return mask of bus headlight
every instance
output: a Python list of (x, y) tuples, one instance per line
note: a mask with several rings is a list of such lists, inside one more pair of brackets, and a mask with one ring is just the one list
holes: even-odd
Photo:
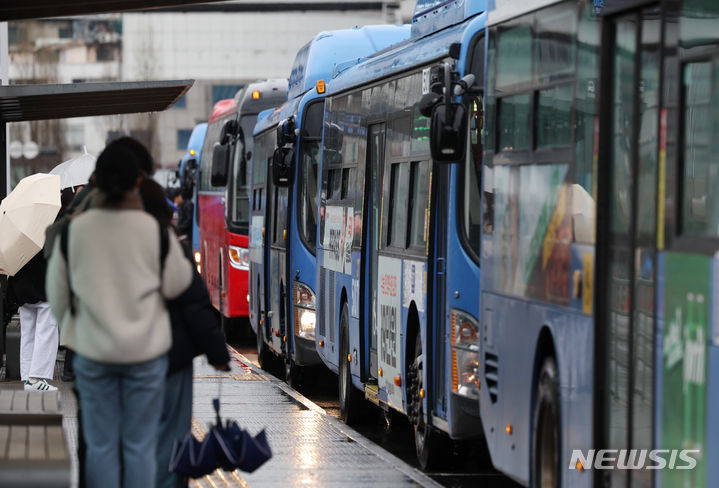
[(249, 249), (230, 245), (228, 248), (228, 255), (231, 266), (236, 269), (243, 270), (249, 270)]
[(452, 343), (451, 348), (452, 366), (452, 390), (456, 393), (468, 397), (477, 398), (480, 385), (479, 346), (479, 329), (477, 320), (469, 314), (456, 310), (452, 310), (451, 317), (451, 331)]
[(194, 259), (195, 261), (198, 274), (201, 274), (201, 254), (199, 251), (195, 251), (194, 254)]
[(315, 328), (316, 316), (315, 312), (310, 310), (304, 309), (299, 309), (300, 320), (299, 325), (299, 332), (298, 336), (303, 338), (308, 339), (314, 340), (315, 334)]
[(295, 335), (302, 338), (310, 340), (314, 340), (315, 336), (316, 311), (316, 298), (314, 292), (306, 285), (299, 282), (294, 282), (295, 327)]

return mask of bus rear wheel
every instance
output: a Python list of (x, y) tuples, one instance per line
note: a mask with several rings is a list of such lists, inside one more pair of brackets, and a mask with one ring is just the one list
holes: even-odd
[(558, 375), (555, 360), (550, 357), (543, 361), (538, 377), (536, 388), (536, 399), (533, 416), (532, 475), (532, 486), (539, 488), (558, 488), (560, 484), (560, 472), (558, 451), (559, 447), (559, 392)]
[(440, 434), (434, 431), (430, 425), (424, 420), (423, 393), (423, 361), (421, 336), (418, 332), (415, 342), (414, 355), (414, 360), (409, 369), (410, 401), (409, 416), (414, 428), (414, 438), (416, 455), (421, 468), (425, 470), (433, 466), (436, 462), (439, 455), (440, 443)]
[(351, 377), (350, 361), (348, 357), (349, 351), (349, 339), (348, 334), (349, 322), (346, 302), (342, 307), (340, 325), (340, 343), (339, 366), (338, 382), (340, 411), (340, 419), (347, 424), (353, 423), (359, 415), (360, 403), (359, 391), (353, 387)]
[(258, 326), (257, 335), (257, 357), (258, 363), (261, 368), (266, 370), (268, 365), (268, 351), (266, 346), (264, 342), (262, 326)]

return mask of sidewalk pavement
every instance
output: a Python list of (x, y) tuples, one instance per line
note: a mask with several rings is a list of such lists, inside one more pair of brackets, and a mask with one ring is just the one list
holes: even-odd
[[(392, 488), (408, 486), (440, 487), (431, 478), (397, 458), (323, 410), (283, 382), (258, 368), (238, 352), (232, 350), (232, 373), (218, 373), (202, 358), (197, 358), (194, 365), (193, 420), (192, 430), (196, 437), (202, 438), (216, 418), (211, 402), (219, 393), (221, 398), (221, 417), (237, 420), (240, 426), (254, 435), (265, 428), (274, 457), (253, 473), (216, 471), (211, 475), (190, 482), (191, 487), (230, 487), (252, 488), (275, 487), (351, 487)], [(76, 400), (70, 384), (60, 380), (65, 353), (58, 353), (53, 384), (59, 388), (62, 396), (63, 424), (72, 457), (72, 487), (77, 487), (77, 427)], [(0, 388), (23, 388), (20, 381), (4, 382), (4, 369), (0, 368)]]

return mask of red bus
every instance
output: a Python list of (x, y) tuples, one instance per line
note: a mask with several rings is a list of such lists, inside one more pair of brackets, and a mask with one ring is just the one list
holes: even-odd
[[(223, 330), (226, 334), (241, 326), (237, 319), (246, 319), (248, 315), (248, 280), (249, 258), (248, 244), (249, 222), (248, 166), (252, 150), (252, 133), (259, 112), (280, 104), (286, 99), (287, 81), (279, 79), (252, 83), (239, 91), (233, 99), (220, 100), (215, 105), (209, 121), (200, 161), (196, 208), (199, 231), (199, 247), (194, 257), (207, 288), (213, 305), (221, 314)], [(221, 142), (230, 144), (229, 162), (227, 185), (213, 187), (211, 175), (214, 146)], [(227, 123), (231, 124), (238, 129), (228, 136)]]

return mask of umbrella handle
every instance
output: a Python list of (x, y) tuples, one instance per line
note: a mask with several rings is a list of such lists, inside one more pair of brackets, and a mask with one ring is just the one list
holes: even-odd
[(220, 409), (220, 402), (219, 398), (216, 398), (212, 401), (214, 409), (216, 413), (216, 422), (217, 426), (221, 426)]

